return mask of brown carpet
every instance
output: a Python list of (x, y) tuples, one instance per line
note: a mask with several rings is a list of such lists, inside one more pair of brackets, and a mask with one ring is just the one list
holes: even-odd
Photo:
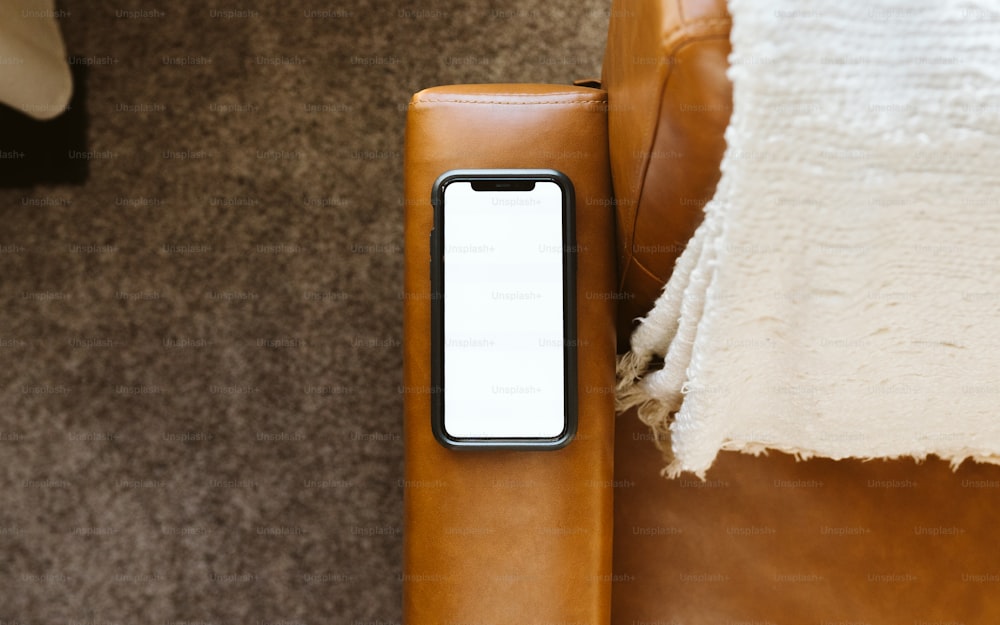
[(599, 74), (607, 17), (606, 2), (567, 0), (483, 3), (443, 0), (430, 4), (368, 3), (93, 3), (71, 0), (58, 5), (69, 14), (60, 20), (81, 88), (73, 139), (86, 147), (53, 159), (52, 137), (7, 114), (0, 136), (27, 135), (26, 157), (53, 167), (42, 177), (5, 178), (0, 207), (0, 623), (314, 623), (385, 624), (400, 622), (402, 475), (401, 407), (402, 148), (406, 101), (412, 92), (431, 85), (465, 82), (565, 82)]

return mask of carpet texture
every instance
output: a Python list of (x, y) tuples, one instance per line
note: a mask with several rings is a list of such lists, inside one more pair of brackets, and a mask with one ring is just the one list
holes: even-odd
[[(773, 448), (803, 458), (882, 458), (939, 456), (955, 466), (968, 459), (1000, 464), (996, 339), (1000, 334), (1000, 216), (996, 194), (1000, 179), (989, 155), (1000, 153), (1000, 121), (995, 103), (1000, 96), (1000, 22), (989, 20), (986, 3), (947, 4), (890, 0), (801, 11), (795, 0), (731, 0), (733, 107), (718, 190), (705, 209), (705, 219), (681, 257), (662, 297), (632, 337), (633, 351), (620, 362), (622, 408), (639, 403), (639, 416), (669, 443), (674, 459), (665, 471), (673, 477), (685, 470), (703, 476), (720, 449), (757, 453)], [(653, 358), (662, 358), (663, 368), (641, 376)]]
[[(24, 141), (17, 171), (30, 173), (33, 156), (69, 172), (1, 179), (0, 206), (0, 623), (399, 623), (402, 477), (401, 408), (402, 146), (406, 104), (411, 93), (434, 84), (511, 81), (564, 83), (599, 73), (608, 16), (603, 1), (509, 2), (495, 8), (453, 0), (427, 4), (379, 2), (295, 6), (282, 3), (93, 4), (70, 0), (57, 6), (75, 76), (86, 76), (85, 117), (73, 110), (86, 143), (54, 159), (45, 141)], [(0, 146), (23, 118), (6, 115)]]

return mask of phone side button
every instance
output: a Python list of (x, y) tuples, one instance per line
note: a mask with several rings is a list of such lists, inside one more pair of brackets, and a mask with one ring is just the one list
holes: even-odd
[(429, 252), (428, 261), (432, 262), (433, 255), (436, 248), (436, 230), (432, 229), (429, 235)]

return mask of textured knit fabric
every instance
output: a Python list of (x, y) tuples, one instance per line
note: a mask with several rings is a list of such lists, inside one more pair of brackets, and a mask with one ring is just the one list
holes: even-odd
[(632, 351), (620, 360), (619, 408), (639, 405), (639, 416), (652, 427), (668, 458), (667, 475), (689, 471), (703, 476), (720, 449), (759, 453), (772, 448), (804, 457), (865, 458), (938, 455), (956, 466), (967, 458), (1000, 463), (1000, 9), (986, 2), (823, 2), (731, 0), (734, 106), (718, 190), (657, 304), (632, 336)]

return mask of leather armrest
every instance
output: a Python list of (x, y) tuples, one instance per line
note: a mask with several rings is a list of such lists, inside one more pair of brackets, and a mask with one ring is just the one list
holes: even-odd
[[(615, 336), (613, 217), (606, 135), (606, 94), (590, 88), (537, 85), (470, 85), (429, 89), (414, 95), (409, 107), (405, 153), (404, 428), (405, 447), (403, 612), (407, 624), (466, 623), (572, 623), (602, 625), (610, 622)], [(574, 184), (577, 199), (579, 407), (578, 434), (564, 449), (553, 451), (451, 451), (438, 444), (431, 431), (429, 234), (432, 227), (431, 187), (440, 173), (457, 168), (552, 168), (564, 172)]]

